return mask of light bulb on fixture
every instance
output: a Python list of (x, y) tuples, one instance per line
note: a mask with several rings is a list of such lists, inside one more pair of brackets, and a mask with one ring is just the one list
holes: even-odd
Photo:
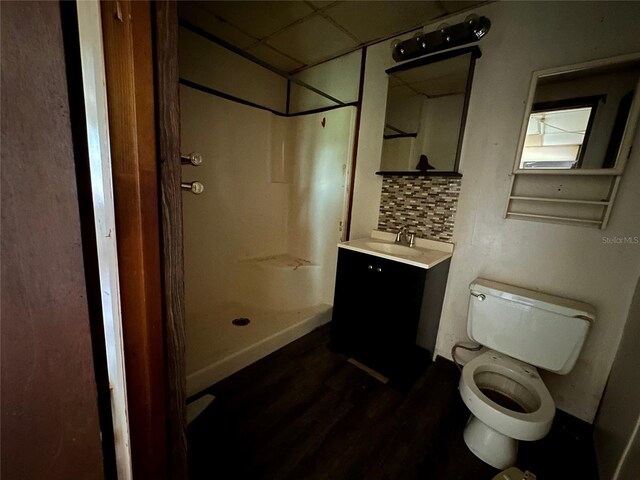
[(475, 31), (476, 28), (479, 22), (479, 18), (481, 18), (476, 14), (469, 14), (465, 19), (465, 23), (467, 23), (471, 29)]
[(413, 38), (419, 48), (426, 49), (427, 47), (426, 36), (423, 31), (417, 31), (413, 36)]
[(473, 33), (477, 39), (479, 39), (486, 35), (490, 27), (490, 22), (484, 17), (480, 18), (477, 14), (471, 14), (465, 18), (465, 22)]
[(442, 35), (443, 38), (447, 43), (451, 41), (451, 36), (449, 33), (449, 24), (445, 23), (442, 23), (438, 28), (438, 29)]
[(402, 57), (405, 53), (405, 49), (401, 40), (397, 39), (396, 39), (392, 41), (391, 46), (392, 50), (392, 54), (395, 58), (395, 56)]
[(421, 30), (413, 33), (412, 38), (402, 41), (397, 39), (392, 42), (392, 56), (395, 61), (399, 62), (418, 57), (427, 54), (467, 44), (479, 40), (487, 34), (491, 26), (490, 20), (483, 16), (472, 14), (467, 16), (464, 21), (451, 26), (447, 23), (443, 23), (438, 26), (436, 30), (427, 33)]

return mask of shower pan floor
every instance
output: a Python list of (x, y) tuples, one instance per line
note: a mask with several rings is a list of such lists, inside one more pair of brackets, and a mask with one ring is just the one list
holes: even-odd
[[(221, 380), (330, 321), (332, 307), (326, 303), (301, 309), (286, 311), (271, 310), (238, 303), (229, 303), (218, 306), (206, 314), (187, 318), (187, 372), (187, 395), (193, 395)], [(246, 318), (251, 322), (241, 326), (232, 324), (233, 319)]]

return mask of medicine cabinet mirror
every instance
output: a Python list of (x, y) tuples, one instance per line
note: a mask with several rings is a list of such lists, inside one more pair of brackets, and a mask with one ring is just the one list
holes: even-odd
[(391, 68), (386, 72), (389, 76), (382, 155), (379, 174), (451, 175), (457, 173), (475, 62), (481, 54), (477, 45), (426, 57)]
[(623, 149), (628, 154), (628, 147), (623, 141), (627, 130), (631, 136), (633, 130), (628, 128), (632, 105), (640, 76), (640, 59), (631, 57), (599, 62), (597, 64), (578, 66), (558, 71), (539, 72), (533, 76), (528, 109), (524, 119), (523, 131), (516, 170), (601, 169), (616, 168), (624, 155), (619, 155)]
[(571, 66), (534, 72), (525, 111), (505, 214), (506, 218), (606, 228), (626, 163), (630, 154), (640, 110), (640, 52)]

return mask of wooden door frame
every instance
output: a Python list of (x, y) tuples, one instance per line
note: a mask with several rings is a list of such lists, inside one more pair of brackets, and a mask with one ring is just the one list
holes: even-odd
[(116, 216), (114, 208), (114, 195), (108, 119), (108, 108), (102, 31), (100, 21), (100, 7), (97, 1), (76, 2), (77, 15), (69, 21), (77, 23), (77, 30), (69, 34), (77, 34), (77, 42), (81, 76), (82, 90), (83, 109), (80, 113), (85, 123), (86, 145), (87, 179), (79, 178), (79, 183), (88, 182), (87, 189), (91, 196), (93, 215), (90, 221), (95, 229), (95, 247), (101, 306), (102, 340), (94, 338), (94, 342), (103, 341), (105, 346), (105, 360), (109, 387), (109, 399), (113, 432), (106, 437), (114, 440), (115, 470), (119, 479), (127, 480), (132, 478), (129, 419), (127, 397), (127, 382), (120, 297), (119, 270), (117, 252)]
[(133, 478), (152, 478), (156, 480), (170, 480), (169, 446), (173, 443), (168, 437), (167, 409), (173, 402), (173, 395), (166, 387), (165, 358), (167, 354), (164, 344), (165, 325), (162, 305), (158, 178), (158, 158), (156, 152), (156, 128), (151, 6), (150, 1), (103, 0), (99, 2), (108, 104), (109, 130), (117, 241), (117, 258), (119, 270), (124, 273), (119, 277), (122, 330), (127, 381), (127, 398), (130, 433), (131, 466)]
[(110, 391), (99, 392), (111, 407), (115, 464), (118, 478), (187, 479), (186, 427), (186, 390), (184, 336), (184, 305), (181, 196), (180, 179), (177, 28), (177, 3), (164, 1), (132, 3), (127, 0), (107, 2), (78, 0), (73, 8), (78, 14), (68, 20), (74, 28), (82, 74), (78, 74), (83, 93), (83, 132), (87, 138), (87, 159), (95, 210), (95, 231), (104, 327), (103, 338), (93, 340), (104, 342)]
[(164, 319), (164, 334), (167, 404), (167, 434), (169, 449), (170, 479), (187, 479), (186, 406), (185, 340), (184, 271), (181, 183), (178, 44), (178, 18), (176, 1), (163, 1), (152, 2), (153, 41), (155, 81), (156, 135), (159, 176), (161, 247), (161, 266)]

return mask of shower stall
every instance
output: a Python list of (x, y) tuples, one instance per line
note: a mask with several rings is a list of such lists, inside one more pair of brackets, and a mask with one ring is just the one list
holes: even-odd
[[(257, 102), (253, 103), (211, 86), (237, 88), (244, 80), (241, 60), (215, 45), (205, 45), (190, 32), (181, 29), (180, 60), (181, 143), (183, 153), (198, 152), (204, 160), (200, 166), (183, 165), (182, 182), (198, 181), (204, 185), (204, 191), (197, 195), (189, 191), (183, 192), (186, 328), (187, 394), (192, 395), (272, 352), (330, 320), (338, 243), (341, 239), (345, 222), (349, 173), (354, 145), (355, 106), (348, 106), (312, 113), (281, 114), (274, 108), (264, 108)], [(284, 81), (282, 90), (258, 82), (259, 76), (254, 76), (245, 97), (277, 98), (290, 87)], [(215, 62), (220, 69), (216, 75), (206, 74), (207, 62)]]

